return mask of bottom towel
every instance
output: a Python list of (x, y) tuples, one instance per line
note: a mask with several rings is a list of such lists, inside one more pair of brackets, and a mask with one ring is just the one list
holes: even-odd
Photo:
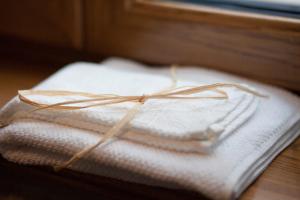
[[(208, 154), (176, 152), (144, 145), (137, 142), (119, 139), (114, 139), (102, 146), (94, 150), (91, 154), (72, 165), (71, 169), (92, 174), (112, 177), (128, 181), (174, 188), (183, 188), (197, 191), (213, 199), (232, 199), (238, 197), (245, 188), (261, 173), (277, 154), (293, 141), (300, 133), (300, 103), (299, 98), (283, 90), (219, 72), (198, 68), (187, 67), (178, 70), (178, 76), (192, 81), (203, 80), (214, 82), (243, 82), (253, 86), (271, 97), (262, 101), (258, 109), (248, 122), (230, 134), (224, 134), (220, 143)], [(34, 165), (49, 165), (60, 164), (70, 158), (74, 154), (86, 146), (92, 145), (100, 136), (92, 131), (78, 129), (62, 125), (29, 119), (20, 119), (10, 125), (0, 129), (0, 151), (3, 157), (13, 162)], [(136, 63), (120, 59), (109, 59), (98, 67), (108, 67), (123, 70), (137, 70), (149, 73), (167, 73), (168, 69), (147, 69)]]

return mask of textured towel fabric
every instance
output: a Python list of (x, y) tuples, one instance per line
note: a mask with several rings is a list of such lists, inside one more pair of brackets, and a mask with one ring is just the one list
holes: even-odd
[[(197, 191), (214, 199), (229, 199), (236, 198), (262, 171), (278, 153), (295, 139), (299, 135), (300, 103), (299, 98), (283, 90), (222, 73), (199, 68), (189, 68), (178, 69), (178, 77), (188, 80), (208, 82), (240, 82), (255, 86), (260, 91), (269, 95), (270, 99), (262, 99), (254, 115), (245, 123), (232, 133), (221, 133), (222, 141), (214, 148), (210, 154), (192, 153), (174, 151), (158, 148), (138, 142), (125, 139), (114, 139), (110, 142), (96, 149), (88, 156), (71, 166), (73, 170), (112, 177), (128, 181), (174, 188), (179, 187)], [(93, 144), (99, 138), (99, 134), (92, 130), (80, 129), (61, 124), (33, 118), (20, 119), (0, 130), (0, 151), (6, 159), (22, 164), (41, 165), (49, 165), (60, 164), (85, 146)], [(112, 59), (104, 63), (107, 67), (123, 70), (140, 70), (141, 72), (167, 74), (167, 69), (157, 70), (146, 69), (133, 62), (117, 59)], [(227, 126), (234, 126), (234, 122)], [(11, 107), (13, 103), (7, 106)]]
[[(130, 123), (131, 127), (127, 132), (119, 137), (144, 144), (178, 151), (193, 152), (208, 152), (223, 132), (230, 133), (236, 128), (245, 122), (255, 111), (259, 100), (253, 95), (234, 88), (221, 88), (229, 94), (229, 99), (224, 100), (208, 99), (177, 100), (161, 99), (147, 100), (138, 114)], [(160, 91), (170, 86), (172, 82), (171, 77), (163, 76), (138, 72), (139, 73), (108, 69), (108, 67), (101, 67), (97, 64), (83, 63), (76, 63), (68, 66), (45, 81), (36, 88), (41, 89), (64, 90), (89, 92), (99, 94), (137, 95), (148, 94)], [(114, 124), (120, 120), (134, 103), (125, 103), (73, 111), (42, 111), (30, 113), (26, 112), (30, 107), (20, 102), (16, 99), (7, 105), (2, 114), (2, 119), (4, 120), (14, 114), (17, 119), (24, 118), (50, 122), (93, 131), (103, 134)], [(30, 98), (42, 103), (46, 103), (51, 104), (68, 100), (75, 100), (82, 97), (75, 96), (61, 97), (53, 97), (37, 95), (32, 95)], [(177, 86), (196, 86), (205, 82), (194, 82), (178, 81)], [(193, 96), (219, 96), (221, 95), (213, 91), (208, 91)]]

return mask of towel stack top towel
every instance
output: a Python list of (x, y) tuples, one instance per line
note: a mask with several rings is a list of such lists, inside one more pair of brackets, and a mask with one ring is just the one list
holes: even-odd
[[(208, 152), (222, 137), (231, 133), (237, 128), (244, 123), (254, 114), (258, 104), (258, 98), (251, 94), (230, 86), (229, 88), (219, 88), (228, 94), (228, 99), (151, 99), (146, 101), (139, 112), (130, 123), (129, 128), (125, 131), (126, 133), (120, 135), (121, 138), (172, 150), (190, 152)], [(101, 67), (97, 64), (78, 63), (73, 64), (61, 71), (55, 76), (51, 77), (35, 88), (35, 89), (86, 92), (96, 94), (112, 94), (128, 96), (150, 94), (158, 92), (170, 87), (173, 78), (169, 75), (150, 74), (143, 72), (129, 72), (125, 70), (117, 70), (106, 67)], [(57, 111), (48, 110), (30, 113), (25, 111), (33, 109), (15, 99), (16, 106), (9, 106), (2, 112), (19, 115), (15, 118), (33, 118), (46, 121), (83, 129), (91, 130), (103, 135), (107, 131), (122, 118), (135, 103), (129, 102), (104, 106), (95, 107), (74, 111)], [(82, 99), (84, 97), (75, 95), (69, 96), (45, 96), (37, 94), (38, 95), (30, 95), (29, 98), (41, 103), (53, 104), (66, 101)], [(175, 87), (196, 86), (207, 84), (205, 81), (190, 81), (179, 78)], [(219, 94), (213, 91), (206, 91), (198, 94), (190, 95), (188, 97), (212, 97)]]

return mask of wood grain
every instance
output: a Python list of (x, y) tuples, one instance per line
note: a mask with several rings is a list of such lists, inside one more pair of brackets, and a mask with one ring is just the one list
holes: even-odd
[(51, 46), (57, 46), (85, 51), (103, 56), (122, 56), (153, 64), (179, 64), (202, 65), (206, 67), (218, 69), (245, 76), (291, 89), (300, 92), (300, 20), (296, 19), (233, 11), (228, 11), (220, 9), (161, 1), (145, 0), (47, 0), (43, 1), (33, 0), (24, 1), (11, 0), (2, 2), (0, 9), (0, 34), (11, 36)]
[[(65, 171), (58, 173), (54, 173), (51, 169), (16, 165), (0, 159), (0, 200), (39, 199), (97, 199), (101, 198), (108, 199), (181, 199), (206, 199), (202, 196), (192, 192), (177, 190), (170, 190), (157, 187), (152, 187), (115, 180), (110, 178), (88, 175), (70, 171)], [(299, 138), (278, 156), (258, 179), (245, 192), (240, 199), (247, 200), (262, 200), (266, 199), (283, 200), (295, 200), (300, 198), (300, 138)], [(42, 62), (38, 63), (29, 60), (20, 62), (15, 59), (0, 58), (0, 89), (1, 93), (0, 100), (0, 107), (12, 97), (16, 95), (17, 90), (23, 88), (29, 88), (37, 84), (60, 67), (61, 61)]]
[(182, 5), (159, 1), (139, 0), (91, 0), (84, 2), (85, 33), (84, 38), (85, 42), (84, 49), (88, 51), (108, 56), (113, 55), (122, 56), (153, 64), (182, 64), (201, 65), (234, 73), (300, 91), (300, 21), (286, 18), (219, 10), (205, 7)]
[(67, 47), (78, 49), (80, 49), (82, 45), (82, 12), (81, 0), (46, 0), (42, 1), (38, 0), (28, 0), (26, 1), (11, 0), (7, 1), (1, 1), (0, 12), (0, 34), (17, 37), (28, 40), (54, 46)]

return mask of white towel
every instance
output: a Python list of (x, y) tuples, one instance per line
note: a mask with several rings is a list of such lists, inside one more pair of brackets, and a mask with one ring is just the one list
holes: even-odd
[[(138, 115), (130, 122), (130, 129), (119, 137), (130, 140), (157, 147), (170, 149), (178, 151), (195, 152), (208, 152), (218, 140), (219, 136), (228, 134), (245, 122), (255, 111), (259, 100), (251, 94), (243, 92), (235, 88), (221, 88), (228, 93), (229, 98), (225, 100), (213, 99), (176, 100), (156, 99), (146, 101)], [(136, 95), (149, 94), (168, 88), (171, 84), (172, 80), (170, 76), (150, 75), (146, 73), (139, 73), (108, 69), (108, 67), (101, 67), (97, 64), (83, 63), (76, 63), (68, 66), (39, 85), (36, 89), (64, 90), (90, 92), (100, 94)], [(111, 126), (120, 120), (134, 103), (125, 103), (86, 109), (84, 110), (56, 112), (58, 111), (48, 111), (28, 113), (27, 111), (32, 108), (16, 99), (6, 106), (0, 117), (4, 120), (14, 114), (17, 115), (16, 119), (27, 118), (45, 121), (97, 132), (101, 134), (105, 133)], [(45, 103), (51, 104), (68, 100), (74, 100), (79, 98), (75, 96), (69, 97), (54, 97), (35, 95), (29, 96), (29, 98)], [(177, 86), (196, 86), (205, 82), (198, 83), (196, 82), (178, 81)], [(220, 95), (215, 92), (208, 91), (199, 94), (196, 96), (213, 96)]]
[[(269, 95), (270, 99), (262, 99), (257, 111), (251, 119), (232, 134), (228, 134), (224, 140), (216, 146), (210, 154), (191, 153), (171, 151), (146, 145), (129, 140), (117, 139), (103, 146), (96, 149), (87, 157), (75, 163), (71, 168), (75, 170), (117, 178), (128, 181), (170, 187), (181, 187), (199, 192), (213, 199), (229, 199), (236, 198), (262, 171), (273, 158), (299, 135), (300, 103), (299, 98), (283, 90), (232, 76), (222, 73), (199, 68), (185, 68), (178, 70), (178, 76), (189, 80), (213, 82), (241, 82), (253, 85), (261, 91)], [(99, 135), (93, 131), (74, 128), (56, 123), (36, 120), (37, 119), (21, 119), (4, 128), (0, 129), (0, 151), (6, 159), (22, 164), (41, 165), (54, 165), (59, 164), (84, 147), (92, 144), (98, 139)], [(120, 60), (116, 60), (105, 63), (111, 67), (121, 64), (136, 67), (134, 63)], [(163, 70), (151, 70), (151, 73), (163, 73)]]

